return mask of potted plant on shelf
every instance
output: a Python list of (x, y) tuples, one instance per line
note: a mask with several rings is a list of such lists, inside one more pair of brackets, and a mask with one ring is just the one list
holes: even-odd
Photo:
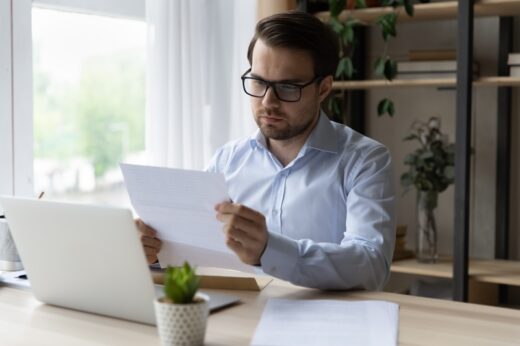
[(437, 247), (437, 230), (434, 212), (437, 206), (438, 194), (443, 191), (454, 182), (454, 166), (455, 162), (454, 143), (448, 143), (448, 137), (440, 131), (440, 120), (436, 117), (431, 117), (427, 123), (417, 121), (412, 124), (410, 134), (404, 138), (405, 141), (416, 140), (421, 146), (406, 156), (404, 162), (408, 167), (408, 171), (401, 175), (401, 184), (405, 187), (415, 187), (417, 191), (417, 207), (418, 225), (416, 243), (416, 256), (419, 262), (435, 263), (438, 258)]
[(154, 301), (157, 325), (162, 346), (189, 346), (202, 345), (204, 341), (207, 317), (209, 312), (209, 297), (197, 292), (199, 287), (200, 279), (195, 273), (195, 269), (186, 262), (182, 267), (169, 267), (165, 270), (164, 283), (164, 290), (165, 296)]

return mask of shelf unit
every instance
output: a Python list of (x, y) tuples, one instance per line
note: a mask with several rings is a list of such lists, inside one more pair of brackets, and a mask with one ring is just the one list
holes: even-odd
[[(414, 5), (414, 16), (410, 17), (402, 10), (398, 10), (398, 23), (416, 21), (441, 20), (457, 19), (458, 13), (458, 1), (445, 1), (443, 2), (438, 2)], [(515, 13), (520, 13), (520, 3), (516, 0), (476, 0), (474, 7), (474, 15), (478, 17), (501, 16), (510, 16)], [(344, 21), (348, 18), (354, 18), (359, 20), (366, 25), (370, 25), (374, 24), (379, 16), (385, 14), (392, 13), (394, 9), (386, 7), (387, 8), (370, 8), (355, 10), (343, 10), (338, 19)], [(328, 21), (330, 17), (329, 12), (320, 12), (315, 15), (323, 21)], [(466, 0), (460, 1), (465, 2)]]
[[(416, 87), (420, 86), (425, 87), (455, 87), (457, 82), (456, 78), (433, 78), (431, 79), (418, 79), (402, 80), (396, 79), (392, 81), (382, 80), (346, 81), (336, 81), (333, 85), (333, 89), (352, 90), (382, 88), (405, 87)], [(477, 87), (520, 86), (520, 77), (502, 77), (495, 76), (491, 77), (482, 77), (473, 81), (473, 86)]]
[[(514, 286), (520, 286), (520, 262), (501, 260), (475, 259), (471, 259), (469, 263), (468, 275), (478, 282), (498, 284), (506, 284)], [(415, 259), (399, 260), (392, 263), (392, 272), (398, 273), (445, 278), (453, 278), (453, 274), (452, 270), (453, 262), (450, 258), (442, 258), (436, 263), (431, 264), (425, 263), (420, 263)]]
[[(470, 302), (496, 305), (498, 302), (497, 296), (499, 292), (496, 285), (507, 285), (520, 287), (520, 262), (496, 259), (470, 259), (468, 267), (468, 275), (470, 282), (468, 296)], [(448, 279), (453, 279), (453, 261), (449, 258), (441, 258), (435, 264), (420, 263), (415, 259), (398, 260), (393, 262), (391, 268), (392, 273)]]
[[(495, 258), (507, 260), (508, 254), (507, 250), (509, 226), (509, 183), (510, 171), (509, 156), (510, 152), (511, 94), (511, 87), (520, 86), (520, 78), (509, 77), (506, 61), (507, 55), (512, 49), (512, 34), (513, 22), (511, 16), (520, 15), (520, 0), (462, 0), (460, 1), (447, 1), (414, 5), (414, 17), (408, 17), (402, 8), (398, 10), (398, 23), (417, 21), (440, 20), (450, 20), (457, 19), (458, 26), (457, 41), (457, 78), (406, 80), (394, 80), (390, 82), (382, 80), (336, 81), (332, 88), (357, 91), (376, 88), (413, 87), (456, 87), (457, 96), (456, 107), (456, 153), (455, 204), (454, 245), (453, 272), (451, 276), (454, 280), (454, 300), (468, 301), (469, 241), (469, 206), (471, 103), (472, 87), (496, 87), (498, 91), (498, 102), (497, 147), (496, 241)], [(499, 66), (497, 76), (489, 76), (473, 79), (473, 74), (470, 67), (473, 66), (473, 33), (474, 17), (500, 16)], [(373, 25), (379, 16), (394, 11), (392, 8), (368, 8), (357, 10), (343, 10), (339, 17), (343, 21), (353, 17), (366, 25)], [(325, 22), (330, 18), (329, 12), (320, 12), (315, 15)], [(306, 7), (306, 1), (300, 1), (300, 7)], [(500, 283), (506, 283), (504, 278)]]

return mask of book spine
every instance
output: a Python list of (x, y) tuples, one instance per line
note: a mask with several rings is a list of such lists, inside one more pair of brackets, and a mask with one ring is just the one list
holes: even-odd
[(511, 53), (508, 56), (508, 65), (520, 65), (520, 53), (515, 53), (517, 54)]

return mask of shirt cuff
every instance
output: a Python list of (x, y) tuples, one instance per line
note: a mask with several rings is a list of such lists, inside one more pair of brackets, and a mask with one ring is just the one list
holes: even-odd
[(298, 245), (297, 241), (276, 233), (269, 233), (269, 236), (266, 248), (260, 260), (263, 271), (267, 274), (287, 281), (291, 281), (295, 272), (295, 267), (298, 261), (299, 256)]

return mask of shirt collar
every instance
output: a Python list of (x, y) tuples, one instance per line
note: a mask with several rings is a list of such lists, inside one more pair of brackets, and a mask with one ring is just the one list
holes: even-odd
[(311, 133), (307, 140), (302, 149), (309, 148), (317, 149), (317, 150), (330, 152), (334, 153), (338, 153), (338, 148), (337, 135), (331, 123), (326, 114), (322, 111), (320, 111), (320, 117), (316, 126)]
[[(318, 122), (305, 143), (300, 152), (304, 152), (309, 148), (335, 153), (338, 153), (337, 135), (330, 121), (324, 112), (321, 109)], [(265, 137), (258, 128), (250, 138), (250, 144), (253, 149), (257, 147), (268, 150)]]

